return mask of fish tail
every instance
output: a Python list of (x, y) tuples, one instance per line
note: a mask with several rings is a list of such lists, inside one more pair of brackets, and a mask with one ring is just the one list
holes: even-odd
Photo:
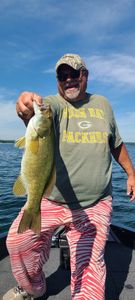
[(32, 213), (32, 211), (28, 212), (30, 211), (24, 210), (24, 212), (21, 220), (19, 224), (18, 231), (18, 233), (22, 233), (29, 229), (31, 229), (34, 233), (39, 234), (41, 230), (41, 217), (40, 210), (38, 214)]

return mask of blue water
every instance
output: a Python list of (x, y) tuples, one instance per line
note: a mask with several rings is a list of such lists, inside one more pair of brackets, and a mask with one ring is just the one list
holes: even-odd
[[(26, 199), (25, 197), (15, 197), (12, 191), (13, 184), (16, 178), (19, 173), (22, 154), (22, 150), (15, 148), (14, 143), (0, 143), (0, 236), (6, 234), (10, 226), (10, 225), (17, 215), (20, 209), (23, 205)], [(126, 180), (127, 176), (119, 165), (113, 160), (113, 205), (112, 224), (120, 226), (135, 231), (135, 202), (130, 203), (129, 198), (126, 194)], [(135, 143), (126, 144), (129, 153), (133, 163), (135, 166)]]

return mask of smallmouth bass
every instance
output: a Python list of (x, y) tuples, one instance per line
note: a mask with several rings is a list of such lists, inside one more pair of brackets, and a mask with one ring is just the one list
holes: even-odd
[(37, 234), (39, 234), (41, 230), (41, 219), (40, 206), (43, 194), (47, 196), (51, 193), (56, 180), (55, 172), (54, 155), (54, 137), (53, 116), (51, 108), (48, 104), (40, 106), (39, 107), (35, 101), (33, 101), (34, 110), (35, 114), (30, 120), (27, 127), (25, 137), (20, 138), (16, 142), (16, 146), (20, 148), (25, 147), (21, 163), (21, 169), (20, 174), (14, 184), (13, 189), (14, 194), (20, 196), (27, 195), (27, 199), (26, 203), (24, 207), (24, 212), (18, 228), (18, 233), (22, 233), (28, 229), (30, 229)]

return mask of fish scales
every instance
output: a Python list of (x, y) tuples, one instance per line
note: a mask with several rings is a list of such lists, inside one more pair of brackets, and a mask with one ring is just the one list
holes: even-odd
[(21, 196), (27, 193), (27, 199), (26, 203), (24, 207), (24, 212), (18, 228), (18, 233), (21, 233), (28, 229), (32, 229), (35, 233), (39, 234), (41, 230), (41, 218), (40, 207), (43, 194), (47, 195), (50, 194), (54, 184), (55, 184), (55, 176), (54, 153), (54, 138), (53, 117), (52, 112), (50, 106), (41, 107), (41, 108), (37, 106), (36, 102), (34, 102), (34, 107), (35, 115), (31, 119), (26, 130), (25, 138), (22, 138), (16, 141), (16, 146), (21, 147), (23, 146), (25, 140), (25, 148), (22, 159), (21, 164), (21, 170), (20, 175), (17, 179), (13, 187), (13, 191), (16, 195)]

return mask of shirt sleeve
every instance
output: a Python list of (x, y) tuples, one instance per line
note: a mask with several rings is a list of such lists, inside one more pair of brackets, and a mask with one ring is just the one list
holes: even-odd
[(115, 118), (114, 113), (110, 105), (109, 106), (109, 112), (110, 110), (109, 114), (110, 126), (111, 132), (110, 139), (109, 143), (110, 141), (110, 146), (114, 148), (117, 148), (123, 141), (120, 135), (119, 131)]
[(56, 96), (52, 96), (51, 95), (47, 96), (43, 98), (43, 102), (50, 105), (53, 113), (54, 117), (57, 115), (59, 115), (60, 107)]

